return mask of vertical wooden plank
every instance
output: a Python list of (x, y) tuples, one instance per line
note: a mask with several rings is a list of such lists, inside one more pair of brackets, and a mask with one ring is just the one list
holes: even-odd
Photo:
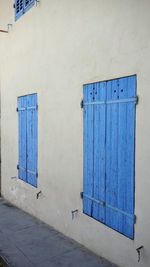
[(27, 95), (27, 182), (36, 187), (37, 185), (37, 94)]
[[(105, 122), (106, 105), (104, 104), (94, 104), (94, 173), (93, 198), (100, 201), (105, 203), (105, 135), (105, 131), (106, 127)], [(106, 101), (106, 82), (103, 82), (99, 83), (95, 83), (94, 86), (94, 94), (95, 102), (101, 102)], [(96, 219), (104, 223), (105, 223), (105, 206), (101, 204), (99, 204), (93, 201), (93, 209), (92, 216)]]
[[(94, 140), (93, 131), (93, 121), (94, 117), (93, 108), (94, 110), (93, 105), (84, 105), (84, 154), (84, 185), (83, 183), (84, 194), (90, 197), (94, 196), (93, 195), (93, 168), (93, 144)], [(89, 84), (84, 86), (83, 91), (84, 99), (84, 103), (94, 102), (93, 101), (93, 84)], [(92, 200), (91, 200), (84, 196), (83, 201), (83, 212), (88, 215), (91, 216), (92, 212)]]
[[(106, 126), (107, 124), (106, 137), (106, 224), (111, 227), (115, 229), (117, 228), (118, 221), (117, 218), (117, 212), (109, 207), (109, 205), (113, 207), (117, 207), (118, 197), (118, 105), (117, 103), (113, 103), (109, 104), (108, 102), (107, 107), (107, 119)], [(115, 80), (107, 82), (107, 101), (114, 100), (118, 100), (119, 96), (118, 95), (118, 80)]]
[[(127, 179), (126, 175), (127, 167), (127, 118), (127, 103), (120, 103), (119, 106), (119, 129), (118, 148), (118, 208), (121, 210), (125, 211), (126, 209), (126, 205), (127, 185), (126, 183)], [(127, 99), (128, 97), (128, 78), (123, 78), (118, 80), (119, 84), (119, 99)], [(125, 215), (124, 215), (120, 213), (118, 216), (119, 221), (118, 230), (122, 233), (124, 233), (124, 225)]]
[(27, 165), (26, 158), (26, 152), (27, 148), (26, 143), (27, 145), (26, 134), (26, 129), (27, 131), (26, 124), (26, 98), (24, 97), (19, 97), (18, 100), (18, 122), (19, 140), (19, 169), (18, 174), (19, 178), (25, 181), (26, 181), (27, 176), (26, 174), (27, 168), (26, 163)]
[[(135, 102), (127, 102), (119, 105), (119, 166), (118, 175), (119, 179), (118, 188), (118, 205), (119, 209), (125, 211), (129, 214), (134, 215), (134, 165), (135, 157), (134, 153), (135, 145)], [(136, 96), (136, 83), (135, 76), (124, 78), (119, 80), (119, 99), (127, 98), (131, 98)], [(119, 224), (119, 230), (127, 236), (133, 239), (134, 235), (134, 221), (131, 217), (120, 214), (119, 219), (120, 223)]]

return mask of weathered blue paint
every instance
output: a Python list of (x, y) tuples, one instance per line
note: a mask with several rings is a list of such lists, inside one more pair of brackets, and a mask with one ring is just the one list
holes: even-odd
[(35, 1), (36, 0), (15, 0), (15, 17), (16, 21), (18, 19), (25, 13), (34, 5)]
[[(37, 94), (26, 95), (28, 96), (19, 97), (18, 100), (19, 124), (19, 177), (28, 183), (36, 187), (37, 185), (37, 155), (38, 139), (37, 132), (38, 134), (37, 123)], [(21, 107), (20, 103), (22, 103)]]
[(135, 144), (135, 121), (136, 87), (136, 76), (134, 75), (124, 78), (122, 78), (109, 81), (96, 83), (84, 86), (84, 180), (83, 209), (85, 213), (102, 222), (121, 233), (132, 239), (134, 238), (134, 186)]

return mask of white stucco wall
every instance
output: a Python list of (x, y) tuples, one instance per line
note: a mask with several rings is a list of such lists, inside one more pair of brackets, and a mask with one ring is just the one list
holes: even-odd
[[(0, 29), (6, 29), (9, 22), (14, 24), (8, 35), (0, 32), (0, 81), (2, 100), (2, 195), (13, 203), (81, 243), (98, 254), (116, 263), (122, 267), (150, 267), (150, 238), (149, 233), (150, 219), (149, 198), (150, 184), (150, 170), (149, 166), (150, 152), (150, 125), (149, 118), (150, 108), (149, 104), (150, 90), (150, 68), (149, 64), (150, 52), (150, 18), (149, 14), (150, 0), (62, 0), (41, 0), (37, 7), (34, 7), (16, 22), (14, 20), (14, 11), (12, 7), (13, 1), (9, 0), (0, 0)], [(135, 213), (138, 217), (135, 226), (135, 237), (134, 242), (82, 213), (82, 201), (79, 194), (83, 189), (83, 120), (80, 105), (83, 84), (91, 82), (104, 80), (127, 76), (137, 73), (137, 90), (139, 97), (139, 104), (137, 108), (136, 145), (136, 175), (135, 179), (136, 187)], [(17, 176), (18, 150), (18, 115), (16, 111), (18, 96), (38, 92), (38, 102), (39, 106), (38, 117), (38, 185), (37, 189), (17, 179), (10, 178)], [(145, 247), (139, 264), (137, 261), (137, 255), (136, 248), (141, 245)], [(80, 209), (78, 214), (73, 221), (70, 212), (75, 209)], [(36, 193), (42, 189), (42, 195), (37, 201)]]

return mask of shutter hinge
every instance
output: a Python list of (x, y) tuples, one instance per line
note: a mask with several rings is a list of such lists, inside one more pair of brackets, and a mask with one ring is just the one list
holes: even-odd
[(83, 192), (80, 192), (80, 198), (83, 199)]
[(17, 164), (17, 170), (19, 170), (19, 164)]
[(38, 105), (36, 105), (36, 110), (38, 110)]
[(13, 8), (16, 8), (15, 2), (13, 5)]
[(36, 173), (36, 179), (38, 177), (38, 173)]
[(84, 104), (83, 98), (80, 103), (81, 110), (82, 108), (83, 110)]
[(18, 106), (16, 109), (17, 113), (18, 111)]
[(135, 214), (134, 216), (134, 224), (136, 224), (137, 220), (137, 216)]
[(36, 7), (39, 2), (40, 4), (40, 0), (35, 0), (36, 4)]
[(136, 105), (140, 104), (139, 103), (139, 96), (137, 94), (136, 101)]

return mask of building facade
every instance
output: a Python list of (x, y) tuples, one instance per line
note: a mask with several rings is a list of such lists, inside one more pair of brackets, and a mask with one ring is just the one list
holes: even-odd
[(1, 100), (1, 195), (17, 206), (35, 216), (98, 254), (123, 267), (150, 267), (150, 242), (149, 231), (150, 219), (149, 204), (150, 174), (149, 165), (150, 151), (149, 138), (150, 134), (149, 111), (149, 94), (150, 19), (149, 14), (150, 4), (149, 0), (121, 0), (81, 0), (74, 1), (70, 0), (57, 1), (41, 0), (37, 1), (33, 0), (0, 0), (0, 78)]

